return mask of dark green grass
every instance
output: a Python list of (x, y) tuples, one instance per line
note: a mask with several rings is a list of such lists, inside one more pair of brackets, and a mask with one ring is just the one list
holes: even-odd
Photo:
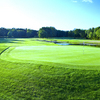
[[(100, 70), (98, 70), (98, 68), (94, 70), (73, 69), (68, 68), (68, 65), (65, 65), (65, 67), (48, 65), (43, 64), (29, 63), (24, 63), (18, 62), (20, 63), (15, 62), (2, 60), (0, 58), (0, 100), (99, 100), (100, 98)], [(0, 48), (0, 52), (1, 52), (9, 46), (14, 45), (12, 46), (17, 45), (17, 43), (12, 43), (14, 44), (8, 43), (9, 45), (4, 44), (3, 46), (1, 43)], [(28, 39), (27, 41), (25, 40), (24, 42), (28, 42)], [(23, 43), (23, 45), (27, 45), (29, 44), (25, 44)], [(40, 43), (37, 44), (40, 45)], [(22, 45), (22, 44), (18, 44), (20, 45)]]

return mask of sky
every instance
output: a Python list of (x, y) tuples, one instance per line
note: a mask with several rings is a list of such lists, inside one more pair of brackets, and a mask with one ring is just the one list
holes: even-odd
[(38, 30), (43, 27), (50, 27), (50, 26), (54, 27), (59, 30), (72, 30), (77, 28), (78, 29), (88, 29), (94, 27), (94, 28), (100, 26), (100, 0), (0, 0), (0, 27), (9, 28), (26, 28), (31, 29)]

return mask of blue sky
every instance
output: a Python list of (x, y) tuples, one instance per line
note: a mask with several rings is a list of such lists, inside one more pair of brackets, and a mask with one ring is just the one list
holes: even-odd
[(100, 0), (0, 0), (0, 27), (11, 28), (28, 28), (38, 30), (42, 27), (51, 26), (55, 27), (56, 29), (63, 30), (73, 30), (74, 28), (87, 29), (94, 27), (96, 27), (100, 26)]

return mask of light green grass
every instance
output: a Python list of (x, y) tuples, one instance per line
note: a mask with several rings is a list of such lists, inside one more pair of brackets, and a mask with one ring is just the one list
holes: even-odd
[(99, 70), (100, 68), (99, 69), (100, 63), (100, 48), (95, 47), (81, 46), (74, 46), (70, 45), (72, 46), (24, 46), (16, 47), (12, 47), (8, 50), (5, 51), (1, 56), (1, 57), (3, 60), (19, 62), (21, 61), (24, 62), (32, 62), (41, 64), (45, 63), (45, 64), (60, 65), (58, 64), (62, 65), (66, 65), (64, 66), (69, 65), (73, 65), (73, 67), (77, 66), (79, 69), (79, 66), (83, 66), (80, 68), (84, 68), (89, 69), (92, 67), (94, 69), (98, 67)]

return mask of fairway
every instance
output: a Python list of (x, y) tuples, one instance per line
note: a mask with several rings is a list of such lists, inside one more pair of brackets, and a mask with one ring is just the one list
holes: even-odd
[[(41, 62), (50, 63), (48, 64), (53, 63), (61, 64), (72, 65), (89, 66), (100, 66), (100, 48), (95, 47), (83, 46), (85, 47), (81, 46), (67, 45), (69, 46), (23, 46), (12, 48), (12, 47), (3, 53), (1, 57), (2, 57), (2, 59), (14, 61), (29, 61), (41, 63)], [(6, 55), (6, 59), (5, 57)]]

